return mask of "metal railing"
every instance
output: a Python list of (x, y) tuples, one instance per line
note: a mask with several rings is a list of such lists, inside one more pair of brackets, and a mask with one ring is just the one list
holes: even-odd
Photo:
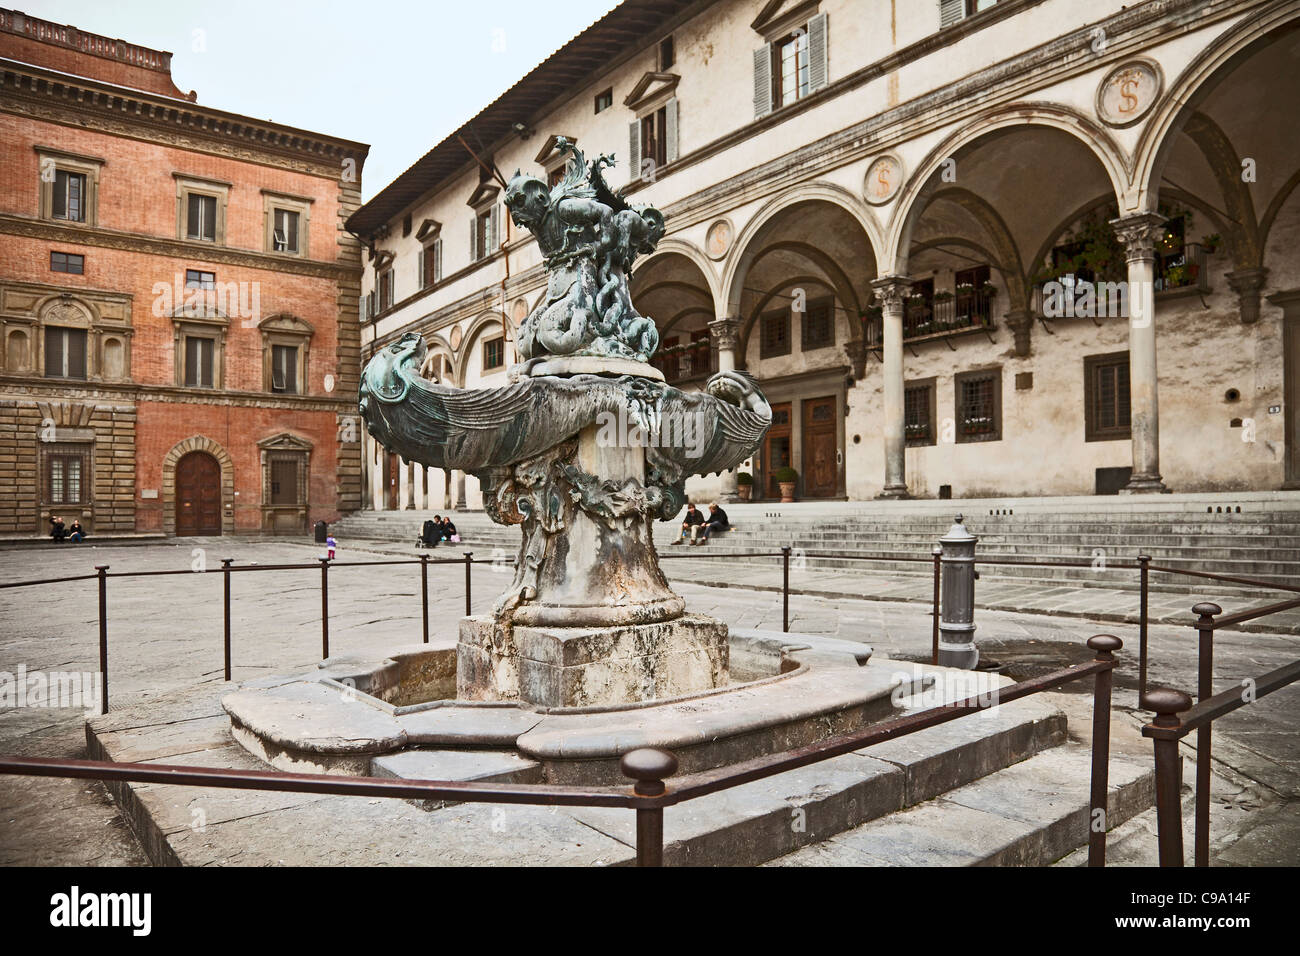
[(1106, 830), (1090, 824), (1106, 817), (1109, 786), (1108, 776), (1112, 674), (1121, 640), (1111, 635), (1097, 635), (1087, 641), (1088, 647), (1096, 652), (1095, 659), (961, 700), (833, 736), (813, 744), (719, 768), (674, 777), (679, 761), (670, 751), (644, 747), (624, 754), (619, 762), (623, 774), (636, 782), (631, 786), (586, 787), (546, 784), (413, 780), (251, 770), (232, 771), (208, 767), (11, 756), (0, 756), (0, 774), (101, 780), (110, 783), (143, 783), (387, 798), (509, 804), (624, 808), (636, 811), (636, 865), (662, 867), (664, 860), (664, 808), (870, 747), (969, 715), (1006, 703), (1092, 677), (1094, 695), (1088, 848), (1090, 866), (1105, 866)]

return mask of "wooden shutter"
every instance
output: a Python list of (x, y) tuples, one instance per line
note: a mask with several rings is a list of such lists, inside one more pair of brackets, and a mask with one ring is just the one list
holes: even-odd
[(629, 180), (634, 181), (640, 178), (641, 168), (640, 118), (629, 123)]
[(71, 378), (86, 379), (86, 345), (87, 335), (85, 330), (67, 330), (67, 354), (68, 376)]
[(471, 216), (470, 227), (470, 259), (472, 263), (479, 259), (479, 252), (477, 242), (477, 215)]
[(443, 271), (442, 244), (442, 239), (440, 238), (435, 240), (433, 247), (434, 260), (433, 271), (433, 281), (436, 283), (442, 281)]
[(665, 128), (664, 132), (666, 153), (666, 163), (676, 162), (679, 154), (678, 147), (678, 103), (676, 98), (672, 98), (665, 105)]
[(494, 203), (491, 208), (489, 220), (489, 234), (487, 244), (489, 253), (496, 251), (501, 246), (500, 213), (500, 206)]
[(808, 23), (809, 51), (809, 93), (828, 85), (828, 57), (827, 16), (824, 12), (811, 17)]
[(772, 57), (770, 45), (765, 45), (753, 52), (754, 74), (754, 109), (756, 120), (772, 112), (772, 79), (771, 75)]
[(965, 0), (940, 0), (940, 28), (947, 27), (963, 19), (965, 15)]
[(426, 272), (426, 251), (422, 249), (418, 252), (417, 259), (417, 288), (422, 289), (426, 288), (428, 284)]
[(64, 350), (63, 329), (57, 328), (47, 328), (45, 332), (45, 376), (62, 377), (64, 373), (63, 368), (63, 358)]

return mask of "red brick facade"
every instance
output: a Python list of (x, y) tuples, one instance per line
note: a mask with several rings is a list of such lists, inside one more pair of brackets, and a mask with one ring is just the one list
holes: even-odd
[[(121, 44), (111, 49), (92, 36), (0, 10), (0, 157), (7, 174), (0, 182), (0, 482), (17, 490), (0, 508), (0, 536), (41, 533), (51, 514), (78, 518), (95, 535), (119, 532), (207, 533), (296, 531), (360, 506), (360, 438), (355, 406), (359, 366), (359, 243), (341, 225), (359, 204), (364, 145), (224, 113), (174, 99), (167, 54)], [(217, 211), (214, 238), (190, 239), (186, 213), (192, 190), (212, 193)], [(187, 269), (201, 273), (227, 296), (207, 302), (197, 316), (185, 311)], [(300, 254), (275, 250), (269, 219), (281, 207), (295, 212)], [(61, 215), (51, 191), (79, 175), (78, 215)], [(272, 369), (273, 345), (291, 353), (288, 389)], [(208, 340), (196, 368), (187, 370), (186, 338)], [(178, 463), (187, 454), (207, 458), (192, 469)], [(147, 91), (128, 95), (98, 79)], [(77, 257), (73, 271), (62, 271), (62, 254)], [(72, 81), (45, 68), (88, 78)]]

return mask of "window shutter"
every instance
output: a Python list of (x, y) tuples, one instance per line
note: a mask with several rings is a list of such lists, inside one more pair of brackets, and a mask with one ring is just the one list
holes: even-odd
[(641, 164), (640, 120), (638, 119), (629, 124), (629, 180), (634, 181), (640, 178)]
[(421, 289), (426, 288), (428, 284), (426, 280), (426, 251), (421, 249), (417, 256), (417, 288)]
[(48, 328), (45, 335), (45, 376), (63, 377), (63, 329)]
[(665, 129), (664, 134), (666, 142), (666, 162), (671, 163), (676, 161), (678, 157), (678, 101), (674, 98), (665, 103)]
[(500, 214), (500, 205), (494, 204), (491, 209), (489, 223), (490, 231), (490, 235), (488, 239), (488, 252), (494, 252), (501, 246)]
[(808, 23), (809, 51), (809, 91), (813, 92), (827, 85), (828, 81), (828, 67), (827, 16), (824, 12), (811, 17)]
[(477, 244), (477, 235), (478, 229), (477, 216), (472, 216), (470, 222), (470, 259), (472, 263), (479, 259), (479, 252)]
[(67, 361), (69, 377), (81, 379), (86, 378), (86, 332), (82, 330), (68, 330), (67, 335), (67, 346), (68, 352)]
[(965, 15), (965, 0), (940, 0), (940, 28), (947, 27), (963, 19)]
[(62, 170), (56, 170), (53, 189), (52, 202), (52, 214), (53, 218), (63, 219), (67, 218), (67, 203), (68, 173)]
[(754, 109), (756, 120), (772, 112), (771, 47), (766, 45), (754, 51)]
[(200, 197), (193, 195), (189, 195), (187, 202), (187, 238), (200, 238)]
[(442, 239), (440, 238), (433, 243), (434, 264), (433, 269), (433, 282), (441, 282), (443, 273), (442, 254)]

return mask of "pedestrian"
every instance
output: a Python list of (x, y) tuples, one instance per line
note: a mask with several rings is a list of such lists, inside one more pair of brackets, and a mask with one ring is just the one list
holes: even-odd
[(68, 530), (68, 534), (72, 542), (77, 543), (85, 540), (86, 535), (79, 519), (75, 519)]
[(671, 544), (676, 545), (681, 544), (683, 540), (689, 539), (692, 545), (696, 544), (696, 537), (704, 522), (704, 515), (692, 504), (688, 504), (685, 518), (682, 524), (680, 537)]
[(337, 542), (332, 533), (326, 538), (327, 552), (327, 556), (329, 560), (334, 560), (336, 554)]
[(701, 545), (707, 545), (710, 533), (727, 531), (730, 527), (727, 514), (716, 502), (709, 505), (709, 513), (701, 529), (701, 536), (697, 543)]

